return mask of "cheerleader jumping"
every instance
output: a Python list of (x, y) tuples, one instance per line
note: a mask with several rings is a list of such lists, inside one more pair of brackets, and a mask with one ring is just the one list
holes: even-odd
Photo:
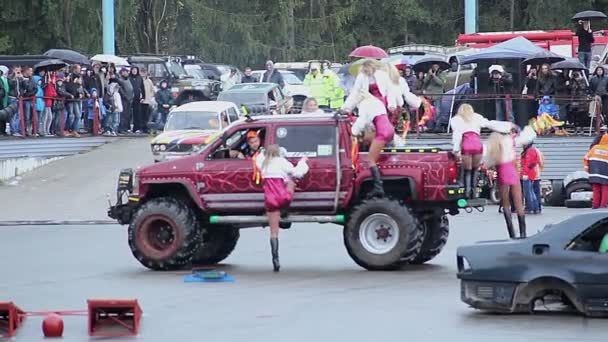
[(520, 238), (526, 238), (526, 232), (525, 213), (522, 201), (522, 190), (518, 172), (516, 166), (516, 154), (515, 150), (516, 146), (521, 146), (529, 144), (536, 138), (536, 134), (530, 126), (526, 126), (522, 132), (517, 136), (511, 135), (510, 129), (500, 130), (491, 134), (487, 143), (485, 152), (486, 156), (484, 164), (490, 166), (496, 166), (497, 178), (500, 189), (503, 208), (503, 213), (510, 238), (515, 238), (515, 233), (512, 220), (512, 215), (509, 195), (512, 195), (513, 201), (518, 217)]
[(393, 140), (395, 132), (394, 128), (389, 119), (385, 105), (376, 97), (365, 90), (361, 90), (351, 94), (343, 106), (341, 111), (351, 112), (356, 106), (358, 109), (358, 116), (351, 129), (352, 136), (356, 138), (370, 144), (368, 155), (368, 162), (373, 177), (374, 183), (373, 189), (369, 196), (376, 197), (384, 197), (385, 195), (380, 172), (377, 165), (377, 161), (382, 150), (386, 144)]
[(467, 198), (478, 198), (478, 192), (475, 190), (478, 182), (478, 172), (483, 153), (483, 146), (480, 139), (480, 134), (481, 128), (487, 128), (493, 130), (509, 131), (514, 126), (509, 122), (488, 120), (479, 114), (475, 113), (473, 107), (469, 104), (464, 103), (460, 106), (457, 113), (452, 119), (450, 125), (453, 132), (452, 137), (453, 151), (462, 165), (460, 176), (460, 183), (464, 185)]
[(384, 63), (371, 59), (367, 59), (362, 63), (349, 97), (357, 95), (360, 91), (364, 91), (368, 92), (382, 102), (389, 112), (396, 110), (398, 103), (400, 76), (399, 72), (394, 65)]
[(278, 248), (279, 249), (278, 239), (281, 211), (289, 209), (295, 190), (295, 184), (291, 178), (302, 178), (309, 170), (306, 157), (302, 158), (295, 167), (283, 156), (284, 150), (277, 145), (272, 145), (259, 154), (256, 160), (256, 166), (260, 169), (263, 180), (263, 184), (265, 200), (265, 206), (270, 227), (270, 240), (273, 268), (276, 273), (280, 268)]

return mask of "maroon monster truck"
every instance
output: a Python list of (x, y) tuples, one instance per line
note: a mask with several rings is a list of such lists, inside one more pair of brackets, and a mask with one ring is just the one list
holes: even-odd
[(216, 264), (229, 256), (237, 244), (240, 228), (266, 226), (263, 189), (256, 179), (252, 160), (233, 158), (231, 151), (246, 150), (246, 133), (255, 129), (262, 140), (262, 146), (277, 144), (287, 150), (287, 158), (294, 162), (308, 155), (310, 171), (298, 184), (289, 215), (281, 224), (282, 228), (289, 228), (292, 222), (336, 223), (343, 226), (344, 243), (349, 254), (357, 264), (369, 270), (393, 270), (405, 264), (422, 264), (438, 255), (446, 243), (449, 232), (447, 214), (456, 215), (460, 209), (483, 208), (484, 202), (473, 203), (464, 199), (464, 190), (458, 182), (457, 164), (451, 152), (435, 148), (390, 147), (385, 150), (379, 162), (387, 196), (383, 198), (368, 198), (367, 194), (372, 188), (372, 176), (366, 164), (366, 152), (353, 151), (350, 129), (351, 123), (348, 118), (330, 114), (258, 116), (234, 122), (197, 154), (136, 169), (124, 169), (119, 176), (116, 204), (110, 207), (107, 215), (128, 226), (129, 244), (133, 254), (144, 266), (156, 270), (175, 270), (191, 264), (202, 265)]

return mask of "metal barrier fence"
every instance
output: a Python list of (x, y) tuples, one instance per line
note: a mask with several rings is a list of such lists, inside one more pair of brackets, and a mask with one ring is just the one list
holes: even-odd
[[(25, 108), (25, 103), (31, 101), (30, 111), (33, 136), (38, 131), (39, 121), (38, 112), (36, 109), (36, 99), (58, 101), (62, 103), (63, 109), (59, 110), (58, 112), (52, 111), (53, 115), (60, 115), (59, 124), (59, 135), (64, 138), (65, 136), (66, 115), (69, 119), (69, 111), (67, 108), (66, 103), (72, 103), (80, 101), (82, 106), (82, 104), (88, 105), (89, 99), (76, 100), (57, 97), (35, 96), (31, 97), (21, 97), (17, 99), (17, 103), (20, 127), (20, 132), (23, 137), (25, 137), (27, 132), (27, 126)], [(94, 136), (100, 135), (100, 110), (98, 106), (94, 105), (92, 109), (93, 111), (93, 123), (91, 133)], [(95, 103), (99, 98), (95, 96), (91, 98)], [(12, 118), (8, 118), (8, 122), (12, 122)], [(83, 112), (81, 109), (81, 115)], [(81, 116), (80, 119), (84, 119)]]

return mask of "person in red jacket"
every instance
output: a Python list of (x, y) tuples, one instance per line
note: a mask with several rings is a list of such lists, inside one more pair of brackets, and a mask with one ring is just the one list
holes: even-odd
[(55, 122), (55, 115), (59, 115), (58, 111), (54, 110), (55, 106), (53, 106), (54, 102), (53, 98), (57, 98), (58, 95), (55, 84), (56, 80), (56, 75), (53, 73), (49, 75), (49, 79), (44, 89), (44, 93), (45, 111), (48, 115), (45, 115), (46, 121), (45, 123), (39, 123), (44, 125), (44, 131), (48, 136), (52, 135), (51, 130), (52, 123)]
[(541, 156), (538, 150), (531, 143), (523, 147), (521, 154), (521, 164), (520, 176), (523, 183), (523, 188), (525, 200), (526, 213), (531, 214), (539, 214), (541, 210), (541, 199), (537, 197), (534, 187), (535, 182), (540, 181), (540, 171), (542, 163)]

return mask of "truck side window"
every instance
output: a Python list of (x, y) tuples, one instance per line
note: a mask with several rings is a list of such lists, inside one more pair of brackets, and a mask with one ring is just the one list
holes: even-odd
[(330, 157), (335, 156), (336, 142), (336, 127), (332, 125), (316, 125), (312, 126), (300, 125), (295, 125), (291, 126), (277, 126), (275, 133), (275, 143), (287, 150), (287, 157), (299, 157), (306, 156), (310, 158), (319, 157)]
[(230, 123), (237, 121), (238, 121), (239, 117), (238, 118), (238, 113), (235, 108), (232, 107), (228, 109), (228, 113), (230, 121)]

